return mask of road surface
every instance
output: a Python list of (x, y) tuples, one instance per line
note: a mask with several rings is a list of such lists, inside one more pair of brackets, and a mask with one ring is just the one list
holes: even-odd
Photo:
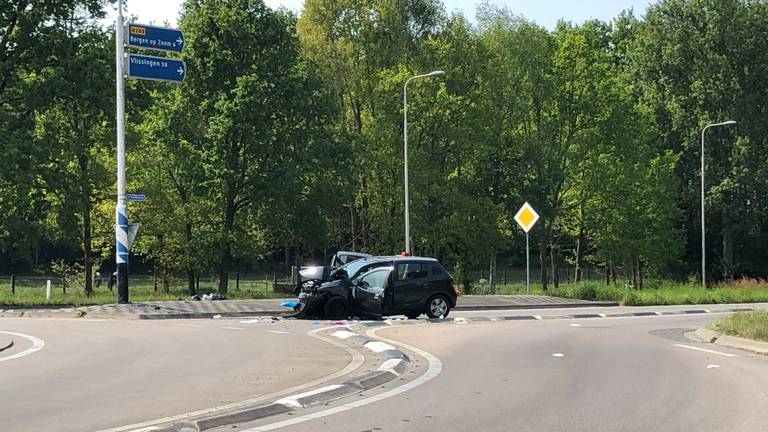
[(0, 319), (0, 330), (32, 336), (45, 342), (43, 349), (5, 362), (1, 359), (28, 350), (33, 342), (14, 335), (15, 347), (0, 353), (0, 406), (5, 414), (0, 417), (0, 429), (4, 432), (33, 432), (37, 431), (78, 432), (91, 431), (140, 422), (217, 406), (269, 394), (324, 377), (344, 368), (351, 360), (349, 353), (306, 334), (314, 328), (309, 322), (271, 323), (263, 318), (228, 320), (106, 321), (65, 319)]
[[(425, 350), (440, 359), (443, 369), (436, 378), (404, 393), (357, 408), (276, 430), (288, 432), (305, 432), (310, 430), (362, 432), (385, 431), (607, 431), (759, 431), (768, 429), (768, 358), (709, 344), (698, 344), (685, 337), (682, 329), (694, 329), (714, 317), (703, 315), (667, 316), (565, 320), (515, 321), (443, 325), (406, 326), (379, 330), (377, 334)], [(265, 426), (290, 419), (283, 416), (240, 426), (236, 430), (256, 432)], [(323, 411), (340, 406), (342, 402), (305, 412), (321, 415)]]

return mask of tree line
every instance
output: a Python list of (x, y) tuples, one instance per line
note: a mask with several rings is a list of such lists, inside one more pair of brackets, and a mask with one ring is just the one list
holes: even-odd
[[(439, 0), (306, 0), (299, 16), (267, 7), (261, 0), (186, 0), (177, 25), (184, 31), (187, 80), (181, 85), (127, 81), (128, 190), (147, 194), (147, 202), (130, 205), (131, 220), (142, 224), (131, 262), (151, 267), (164, 278), (184, 273), (192, 294), (199, 274), (218, 274), (219, 291), (227, 292), (229, 272), (268, 263), (286, 266), (324, 259), (335, 250), (348, 249), (394, 255), (403, 250), (403, 83), (413, 75), (441, 68), (447, 77), (414, 81), (409, 88), (409, 148), (412, 242), (415, 253), (438, 257), (461, 277), (467, 270), (524, 263), (525, 237), (512, 218), (526, 200), (542, 215), (530, 238), (544, 287), (559, 285), (558, 267), (570, 266), (578, 282), (585, 266), (601, 267), (608, 282), (623, 273), (631, 285), (641, 288), (645, 275), (697, 279), (700, 259), (700, 132), (707, 123), (733, 119), (737, 126), (707, 131), (706, 159), (709, 274), (716, 280), (766, 276), (768, 252), (768, 2), (762, 0), (663, 0), (642, 11), (626, 11), (610, 21), (560, 22), (552, 31), (489, 2), (478, 6), (476, 20), (446, 10)], [(93, 268), (114, 268), (115, 129), (114, 29), (99, 25), (109, 4), (99, 0), (5, 0), (0, 3), (0, 270), (9, 271), (49, 270), (52, 262), (78, 264), (85, 274), (85, 291), (90, 293)]]

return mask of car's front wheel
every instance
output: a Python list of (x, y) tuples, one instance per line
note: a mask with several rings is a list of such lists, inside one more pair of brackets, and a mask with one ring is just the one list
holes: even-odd
[(324, 313), (326, 318), (336, 320), (346, 319), (349, 315), (347, 303), (344, 298), (337, 296), (329, 298), (324, 307)]
[(427, 302), (426, 307), (426, 313), (429, 318), (444, 318), (448, 316), (451, 307), (448, 298), (442, 295), (436, 295), (431, 297)]

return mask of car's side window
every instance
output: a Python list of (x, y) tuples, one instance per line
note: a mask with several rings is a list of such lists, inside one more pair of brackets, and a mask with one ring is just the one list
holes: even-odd
[(389, 273), (390, 268), (377, 268), (361, 276), (358, 280), (358, 286), (359, 286), (369, 291), (379, 293), (383, 293)]
[(407, 280), (418, 279), (423, 278), (427, 276), (429, 272), (429, 266), (425, 264), (419, 263), (403, 263), (398, 265), (398, 280)]

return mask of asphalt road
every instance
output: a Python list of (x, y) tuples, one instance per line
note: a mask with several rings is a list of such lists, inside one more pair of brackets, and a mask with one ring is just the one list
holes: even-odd
[(37, 431), (80, 432), (109, 428), (199, 410), (272, 393), (324, 377), (344, 368), (351, 360), (349, 353), (306, 334), (316, 327), (307, 322), (267, 323), (262, 319), (163, 321), (112, 321), (32, 319), (0, 319), (0, 331), (20, 333), (38, 338), (46, 344), (42, 349), (25, 356), (3, 361), (7, 357), (21, 353), (31, 348), (33, 342), (14, 335), (15, 346), (0, 353), (0, 429), (4, 432), (33, 432)]
[[(693, 329), (712, 319), (712, 315), (645, 317), (568, 320), (514, 321), (443, 325), (405, 326), (380, 330), (377, 334), (427, 351), (442, 360), (442, 371), (436, 378), (401, 394), (350, 410), (326, 416), (322, 412), (345, 404), (341, 402), (305, 412), (320, 417), (276, 430), (289, 432), (324, 431), (372, 432), (377, 431), (666, 431), (703, 431), (754, 432), (768, 429), (768, 358), (709, 344), (699, 344), (686, 339), (682, 329)], [(239, 426), (237, 430), (255, 432), (262, 427), (291, 418), (283, 416)]]

